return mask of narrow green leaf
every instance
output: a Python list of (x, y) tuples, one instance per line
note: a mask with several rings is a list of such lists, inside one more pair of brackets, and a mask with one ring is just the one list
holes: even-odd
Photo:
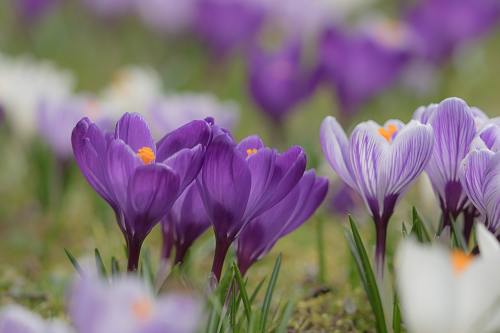
[(413, 207), (412, 210), (412, 228), (410, 232), (410, 234), (415, 235), (418, 241), (422, 243), (427, 243), (431, 242), (431, 238), (430, 235), (425, 226), (415, 207)]
[(100, 276), (107, 277), (107, 272), (100, 253), (98, 249), (96, 247), (95, 250), (95, 258), (97, 270)]
[(67, 257), (68, 258), (72, 265), (75, 269), (80, 275), (82, 274), (82, 270), (81, 267), (78, 262), (75, 258), (70, 252), (70, 251), (65, 248), (64, 249), (65, 253)]
[(395, 295), (393, 303), (393, 325), (392, 323), (393, 331), (395, 333), (401, 333), (401, 314), (397, 297)]
[(287, 332), (288, 324), (290, 320), (290, 318), (293, 312), (294, 304), (291, 302), (287, 302), (284, 308), (280, 323), (276, 331), (276, 333), (285, 333)]
[(349, 220), (351, 228), (351, 233), (348, 233), (348, 242), (353, 256), (357, 265), (363, 285), (369, 299), (376, 321), (376, 329), (378, 333), (387, 333), (387, 326), (385, 319), (384, 312), (376, 279), (372, 267), (371, 263), (356, 225), (351, 216), (349, 216)]
[(266, 293), (262, 307), (261, 315), (260, 328), (260, 333), (264, 333), (266, 328), (270, 307), (274, 291), (279, 273), (281, 264), (281, 253), (276, 259), (272, 274), (267, 288)]
[(154, 284), (154, 275), (151, 259), (150, 253), (148, 249), (143, 250), (143, 260), (142, 265), (143, 263), (145, 277), (150, 285), (151, 286), (155, 285)]
[(467, 251), (468, 249), (467, 243), (464, 237), (463, 236), (462, 230), (460, 230), (454, 222), (453, 220), (451, 224), (450, 222), (451, 227), (452, 239), (454, 246), (459, 248), (464, 251)]
[(251, 305), (252, 304), (253, 304), (260, 290), (264, 284), (264, 283), (266, 279), (265, 276), (259, 283), (254, 290), (251, 295), (249, 300)]
[(246, 316), (248, 321), (250, 321), (251, 313), (251, 304), (247, 293), (245, 284), (244, 283), (240, 272), (236, 263), (234, 261), (233, 266), (234, 274), (238, 285), (240, 297), (243, 302), (245, 313)]
[(115, 257), (113, 256), (111, 259), (111, 272), (112, 276), (116, 276), (120, 274), (120, 268), (119, 263)]
[(326, 260), (325, 255), (324, 234), (323, 219), (318, 219), (316, 226), (318, 259), (318, 268), (319, 266), (318, 275), (318, 281), (320, 284), (324, 284), (326, 280)]

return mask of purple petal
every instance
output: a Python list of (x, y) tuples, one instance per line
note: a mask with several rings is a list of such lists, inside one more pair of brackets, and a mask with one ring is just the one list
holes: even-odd
[(487, 216), (487, 211), (484, 198), (485, 192), (485, 186), (484, 182), (486, 173), (491, 159), (493, 155), (493, 153), (487, 150), (483, 150), (479, 151), (473, 151), (467, 155), (462, 163), (461, 172), (461, 183), (469, 199), (480, 212), (483, 216)]
[(479, 134), (480, 139), (483, 141), (485, 146), (490, 150), (495, 152), (500, 151), (500, 125), (491, 124), (484, 127)]
[(166, 166), (159, 164), (152, 164), (138, 167), (129, 182), (128, 191), (128, 218), (135, 221), (134, 230), (144, 236), (148, 233), (155, 224), (167, 213), (178, 196), (180, 183), (178, 175), (171, 169)]
[(500, 152), (496, 152), (494, 156), (491, 157), (490, 163), (487, 170), (484, 181), (484, 200), (487, 211), (488, 217), (488, 222), (489, 226), (497, 232), (500, 225)]
[(251, 174), (244, 157), (236, 150), (235, 146), (224, 140), (217, 140), (209, 146), (206, 153), (204, 165), (201, 172), (201, 178), (199, 182), (201, 195), (203, 199), (206, 211), (214, 226), (216, 236), (230, 239), (238, 233), (243, 225), (242, 217), (246, 207), (250, 192), (251, 184)]
[(130, 146), (134, 152), (138, 152), (140, 148), (146, 147), (150, 147), (155, 153), (156, 148), (149, 128), (142, 116), (136, 113), (131, 114), (126, 112), (121, 118), (116, 125), (115, 132), (115, 138), (123, 140), (126, 144)]
[(157, 161), (164, 161), (171, 156), (183, 149), (188, 148), (188, 149), (193, 148), (198, 145), (206, 146), (210, 140), (211, 132), (209, 124), (203, 120), (196, 120), (184, 125), (164, 136), (157, 144)]
[(246, 156), (248, 155), (248, 151), (253, 150), (258, 150), (264, 147), (265, 146), (262, 140), (259, 136), (255, 135), (244, 138), (243, 140), (239, 141), (241, 142), (237, 145), (237, 149), (245, 156)]
[(323, 152), (331, 167), (345, 183), (353, 189), (357, 190), (357, 186), (352, 174), (352, 171), (350, 166), (349, 147), (349, 142), (345, 133), (334, 117), (326, 117), (321, 126), (320, 133), (321, 144)]
[(172, 155), (162, 163), (168, 166), (175, 170), (179, 176), (180, 182), (180, 192), (184, 191), (187, 186), (192, 183), (197, 176), (202, 166), (204, 157), (205, 148), (200, 144), (190, 149), (183, 149)]

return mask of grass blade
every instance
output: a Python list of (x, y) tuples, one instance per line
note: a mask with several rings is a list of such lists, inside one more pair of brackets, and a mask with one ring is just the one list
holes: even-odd
[(275, 263), (271, 277), (268, 286), (262, 307), (261, 315), (260, 328), (260, 332), (264, 333), (266, 328), (267, 321), (269, 313), (271, 302), (276, 284), (280, 269), (281, 263), (281, 253), (277, 258)]
[(111, 259), (111, 275), (114, 276), (118, 276), (120, 273), (120, 268), (119, 263), (115, 257), (113, 256)]
[(353, 256), (365, 290), (376, 319), (376, 329), (378, 333), (388, 333), (386, 321), (385, 320), (384, 312), (376, 279), (373, 271), (372, 266), (361, 238), (358, 230), (351, 216), (349, 216), (349, 220), (351, 228), (351, 233), (346, 233), (346, 237), (352, 254)]
[(241, 274), (238, 268), (236, 263), (233, 263), (233, 267), (234, 273), (239, 290), (240, 297), (243, 302), (245, 313), (246, 316), (248, 321), (250, 321), (251, 313), (251, 306), (244, 282), (243, 281)]
[(72, 265), (79, 274), (82, 275), (82, 271), (81, 267), (78, 262), (75, 258), (70, 252), (70, 251), (65, 248), (64, 249), (65, 253), (67, 257), (68, 258)]
[(249, 302), (250, 300), (250, 304), (253, 304), (260, 290), (264, 284), (264, 283), (266, 279), (265, 276), (259, 283), (254, 290), (251, 296), (250, 297)]
[(422, 243), (427, 243), (431, 242), (431, 238), (430, 235), (425, 226), (415, 207), (413, 207), (412, 212), (412, 227), (410, 233), (411, 235), (415, 235), (418, 241)]
[(282, 317), (278, 327), (276, 331), (276, 333), (286, 333), (287, 331), (289, 321), (293, 312), (294, 304), (291, 302), (287, 302), (287, 304), (285, 305)]
[(326, 262), (325, 253), (324, 236), (324, 232), (323, 219), (319, 219), (316, 224), (317, 238), (318, 263), (319, 270), (318, 273), (318, 281), (320, 284), (324, 284), (326, 280)]
[(105, 266), (100, 253), (98, 249), (96, 247), (95, 249), (95, 258), (97, 270), (100, 276), (107, 277), (107, 274)]
[(393, 324), (392, 322), (393, 332), (396, 333), (401, 333), (401, 314), (397, 297), (395, 295), (394, 299), (393, 308)]

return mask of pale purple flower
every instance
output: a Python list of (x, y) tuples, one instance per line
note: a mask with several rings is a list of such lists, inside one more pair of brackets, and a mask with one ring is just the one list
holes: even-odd
[(197, 0), (136, 0), (136, 7), (140, 17), (146, 25), (155, 31), (163, 34), (174, 35), (184, 33), (190, 30), (192, 26), (196, 8)]
[(201, 324), (201, 307), (198, 301), (190, 296), (178, 294), (169, 294), (155, 297), (153, 291), (148, 288), (145, 283), (137, 278), (123, 276), (116, 278), (110, 283), (95, 277), (84, 277), (76, 281), (69, 296), (69, 313), (77, 333), (194, 333)]
[(321, 143), (323, 151), (332, 168), (345, 183), (358, 192), (364, 201), (375, 222), (377, 237), (376, 257), (378, 274), (382, 274), (385, 251), (386, 232), (388, 224), (397, 203), (409, 186), (424, 169), (430, 158), (433, 146), (433, 132), (431, 126), (412, 121), (406, 125), (397, 120), (390, 120), (383, 127), (372, 121), (357, 124), (349, 139), (334, 117), (326, 117), (321, 127)]
[(463, 100), (456, 98), (449, 98), (438, 104), (433, 104), (426, 108), (419, 108), (413, 117), (425, 124), (429, 124), (434, 130), (435, 143), (432, 156), (426, 168), (426, 172), (430, 179), (434, 190), (438, 196), (443, 214), (443, 226), (448, 226), (467, 206), (467, 197), (462, 188), (459, 170), (462, 161), (470, 150), (473, 141), (476, 136), (478, 123), (475, 117), (479, 114), (477, 109), (470, 108)]
[(12, 0), (15, 4), (17, 12), (20, 17), (25, 23), (32, 24), (37, 22), (51, 11), (56, 5), (59, 0)]
[(69, 333), (73, 331), (68, 326), (61, 321), (57, 320), (45, 320), (38, 315), (18, 305), (8, 305), (0, 309), (0, 333)]

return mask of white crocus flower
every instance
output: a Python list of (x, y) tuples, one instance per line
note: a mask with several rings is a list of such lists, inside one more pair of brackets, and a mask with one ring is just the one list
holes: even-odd
[(44, 320), (38, 315), (18, 305), (9, 305), (0, 310), (0, 333), (66, 333), (71, 332), (70, 328), (62, 322), (57, 320)]
[(125, 112), (136, 112), (144, 114), (150, 105), (162, 95), (162, 87), (161, 78), (158, 73), (151, 68), (147, 67), (133, 66), (129, 66), (121, 69), (116, 72), (112, 81), (104, 90), (101, 97), (101, 102), (102, 106), (116, 114), (117, 118)]
[(437, 245), (429, 246), (422, 245), (413, 240), (407, 240), (403, 242), (399, 249), (396, 260), (396, 273), (401, 307), (404, 321), (409, 332), (414, 333), (475, 333), (498, 332), (500, 328), (500, 264), (500, 247), (496, 238), (480, 223), (477, 227), (477, 238), (481, 255), (473, 257), (457, 250), (449, 250)]
[(0, 55), (0, 104), (5, 109), (7, 120), (12, 126), (15, 134), (23, 138), (27, 138), (31, 137), (36, 133), (37, 127), (37, 109), (41, 100), (59, 100), (69, 95), (74, 87), (74, 77), (69, 72), (58, 69), (55, 65), (47, 61), (36, 61), (28, 57), (11, 58), (4, 55)]

